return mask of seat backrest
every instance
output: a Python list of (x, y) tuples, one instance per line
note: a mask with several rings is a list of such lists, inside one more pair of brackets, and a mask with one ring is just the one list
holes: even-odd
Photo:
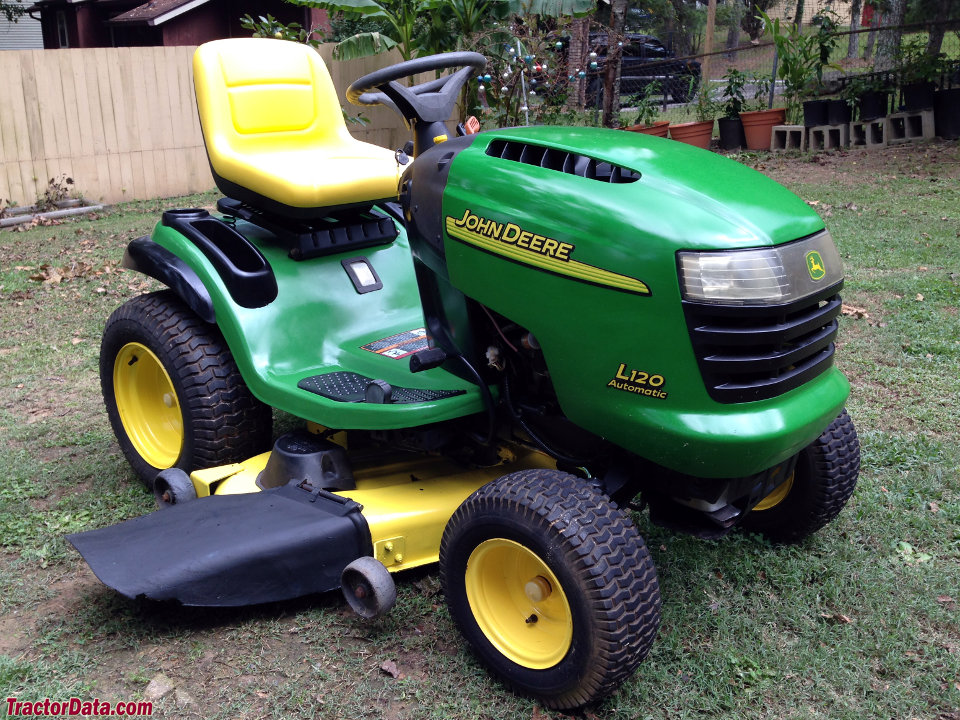
[(351, 140), (345, 125), (337, 95), (329, 74), (319, 54), (308, 46), (281, 40), (254, 38), (240, 38), (209, 42), (199, 47), (194, 56), (194, 75), (200, 119), (208, 155), (215, 171), (219, 173), (224, 164), (217, 161), (222, 157), (257, 155), (264, 152), (287, 151), (327, 145), (338, 145)]

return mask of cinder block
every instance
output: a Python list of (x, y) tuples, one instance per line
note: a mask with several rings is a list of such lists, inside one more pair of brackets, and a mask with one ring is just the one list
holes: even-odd
[(898, 144), (920, 140), (927, 140), (935, 137), (934, 110), (920, 110), (922, 111), (895, 113), (890, 115), (886, 118), (887, 124), (887, 136), (889, 144)]
[(848, 124), (843, 124), (839, 125), (834, 125), (814, 126), (809, 129), (808, 140), (808, 148), (811, 152), (834, 149), (845, 147), (850, 144), (850, 128)]
[(851, 147), (861, 147), (869, 149), (881, 148), (887, 146), (886, 117), (869, 121), (854, 121), (849, 124), (849, 139)]
[(772, 127), (771, 144), (770, 150), (774, 152), (781, 152), (791, 150), (805, 151), (806, 147), (806, 128), (802, 125), (778, 125)]

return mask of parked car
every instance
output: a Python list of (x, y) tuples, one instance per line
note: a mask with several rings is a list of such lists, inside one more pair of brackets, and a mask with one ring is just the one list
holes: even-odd
[[(659, 83), (659, 93), (669, 96), (677, 103), (689, 102), (695, 94), (701, 81), (701, 64), (694, 60), (677, 59), (674, 51), (654, 36), (636, 33), (627, 33), (622, 51), (620, 92), (622, 96), (640, 94), (653, 82)], [(596, 53), (597, 69), (588, 69), (587, 104), (594, 105), (602, 95), (604, 65), (606, 61), (608, 40), (606, 34), (590, 34), (590, 50)]]

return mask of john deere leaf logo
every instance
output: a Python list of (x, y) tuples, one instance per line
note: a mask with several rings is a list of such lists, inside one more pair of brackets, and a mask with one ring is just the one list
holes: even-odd
[(806, 254), (806, 263), (808, 272), (812, 280), (818, 281), (824, 278), (826, 274), (822, 258), (819, 252), (815, 251), (811, 251)]

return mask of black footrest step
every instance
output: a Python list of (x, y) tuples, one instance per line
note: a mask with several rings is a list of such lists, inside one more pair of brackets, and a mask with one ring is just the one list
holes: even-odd
[[(336, 371), (304, 378), (298, 384), (299, 388), (338, 402), (364, 402), (367, 388), (374, 379), (349, 371)], [(465, 390), (429, 390), (392, 386), (391, 404), (404, 404), (434, 401), (465, 394)]]

